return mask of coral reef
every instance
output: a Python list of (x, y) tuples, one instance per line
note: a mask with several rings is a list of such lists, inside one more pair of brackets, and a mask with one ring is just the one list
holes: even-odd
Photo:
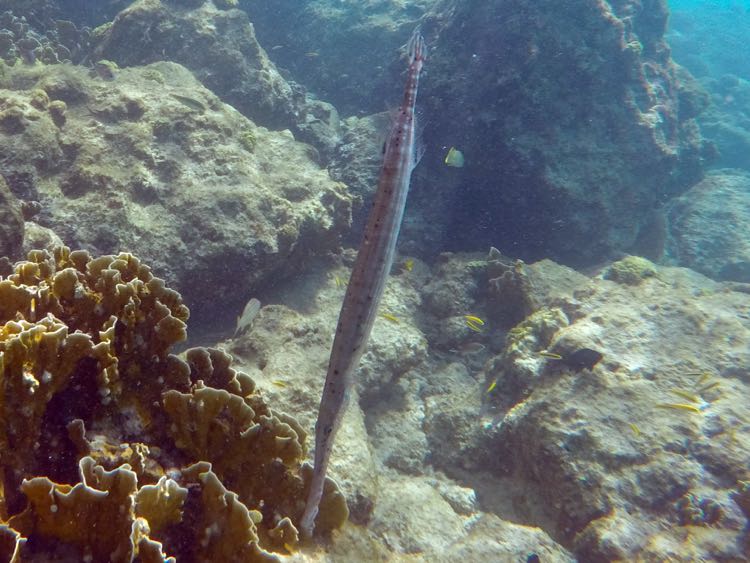
[[(0, 472), (0, 521), (4, 521), (2, 552), (23, 558), (63, 556), (100, 561), (162, 560), (154, 557), (196, 555), (203, 560), (273, 560), (270, 553), (295, 551), (299, 542), (294, 524), (303, 509), (310, 469), (303, 467), (306, 434), (293, 418), (270, 409), (248, 376), (232, 369), (230, 357), (216, 349), (190, 349), (183, 360), (169, 353), (174, 344), (185, 339), (188, 310), (179, 295), (130, 254), (92, 258), (86, 252), (60, 247), (53, 252), (35, 251), (0, 282)], [(348, 516), (346, 501), (329, 480), (321, 508), (322, 534), (341, 526)], [(197, 548), (185, 545), (185, 537), (194, 537)]]
[[(748, 449), (750, 411), (746, 406), (749, 327), (745, 286), (718, 283), (686, 269), (661, 267), (630, 257), (590, 277), (547, 260), (530, 264), (516, 264), (493, 252), (489, 255), (443, 254), (432, 270), (418, 261), (393, 273), (386, 289), (384, 312), (374, 326), (371, 350), (364, 356), (355, 393), (330, 470), (348, 494), (357, 526), (339, 534), (329, 553), (362, 553), (363, 549), (384, 551), (383, 559), (409, 556), (428, 560), (482, 553), (478, 560), (504, 560), (509, 544), (518, 552), (554, 560), (747, 559)], [(262, 308), (248, 334), (227, 344), (233, 355), (263, 390), (288, 410), (313, 412), (319, 396), (335, 315), (350, 258), (348, 254), (316, 277), (277, 288), (279, 300), (298, 306), (298, 312), (276, 305)], [(648, 275), (606, 280), (607, 271), (644, 272), (628, 265), (646, 265)], [(508, 545), (479, 540), (484, 532), (496, 538), (514, 534)], [(583, 351), (599, 354), (599, 362), (570, 361)], [(482, 318), (481, 333), (465, 324), (466, 314)], [(490, 281), (508, 274), (504, 294)], [(508, 522), (524, 523), (531, 537), (509, 527)], [(302, 416), (302, 428), (310, 430), (313, 421)], [(322, 375), (310, 382), (310, 365)]]
[[(750, 337), (745, 296), (688, 270), (661, 268), (648, 264), (649, 276), (629, 276), (615, 283), (597, 277), (581, 284), (571, 295), (551, 301), (540, 297), (541, 309), (508, 334), (507, 350), (486, 364), (487, 381), (495, 380), (498, 392), (489, 394), (493, 417), (487, 437), (496, 453), (485, 463), (497, 465), (500, 475), (510, 474), (535, 495), (527, 507), (533, 521), (555, 522), (553, 534), (584, 560), (610, 560), (681, 553), (682, 529), (666, 532), (674, 522), (684, 526), (706, 526), (709, 531), (699, 535), (692, 549), (696, 558), (744, 558), (740, 532), (744, 519), (731, 499), (734, 484), (747, 478), (747, 409), (738, 398), (747, 389), (745, 343)], [(562, 361), (568, 352), (586, 347), (601, 351), (604, 359), (592, 369), (572, 370)], [(562, 321), (556, 326), (526, 324), (545, 311), (556, 311)], [(521, 335), (536, 345), (510, 351)], [(678, 445), (687, 441), (692, 445), (684, 449)]]
[[(419, 20), (425, 32), (430, 52), (429, 75), (422, 85), (425, 115), (444, 117), (429, 120), (424, 131), (430, 147), (416, 175), (402, 241), (409, 253), (421, 254), (502, 244), (502, 251), (530, 262), (548, 256), (572, 266), (587, 266), (612, 256), (613, 252), (634, 252), (636, 241), (644, 242), (652, 210), (702, 177), (703, 164), (714, 152), (703, 140), (695, 120), (708, 105), (708, 96), (694, 79), (672, 61), (664, 38), (668, 9), (666, 3), (657, 0), (608, 3), (515, 0), (478, 6), (452, 0), (404, 3), (367, 1), (333, 7), (326, 1), (308, 0), (294, 6), (270, 7), (261, 2), (247, 2), (262, 44), (280, 46), (269, 55), (304, 84), (336, 105), (343, 115), (380, 111), (379, 101), (391, 97), (398, 70), (398, 50)], [(347, 117), (340, 157), (332, 159), (334, 173), (365, 195), (371, 159), (378, 159), (379, 148), (357, 143), (358, 149), (368, 151), (354, 161), (345, 160), (363, 127)], [(459, 170), (446, 170), (443, 158), (451, 145), (462, 149), (468, 165)], [(347, 44), (369, 45), (352, 60)], [(378, 66), (387, 72), (371, 73)]]
[[(476, 453), (485, 445), (476, 434), (480, 418), (471, 406), (480, 403), (482, 392), (468, 370), (458, 362), (445, 361), (443, 345), (434, 347), (424, 332), (447, 319), (434, 320), (429, 302), (450, 303), (450, 287), (459, 301), (468, 293), (460, 285), (477, 272), (466, 275), (456, 267), (458, 256), (441, 268), (434, 270), (435, 283), (427, 284), (430, 274), (427, 266), (414, 259), (410, 267), (402, 266), (389, 278), (382, 303), (382, 315), (376, 320), (368, 350), (364, 355), (355, 390), (332, 457), (330, 471), (346, 495), (356, 527), (345, 527), (326, 550), (332, 558), (359, 559), (363, 553), (377, 553), (383, 561), (409, 556), (426, 561), (461, 557), (504, 561), (514, 553), (544, 553), (563, 562), (572, 560), (570, 554), (541, 530), (515, 525), (481, 510), (474, 490), (460, 485), (434, 469), (443, 459), (462, 459), (467, 470), (476, 471), (484, 458)], [(330, 348), (330, 332), (335, 323), (344, 289), (337, 280), (345, 279), (354, 254), (347, 252), (323, 271), (276, 286), (276, 297), (290, 306), (264, 306), (247, 334), (224, 344), (242, 370), (250, 374), (261, 390), (290, 412), (314, 413), (318, 404)], [(303, 428), (310, 431), (315, 422), (309, 415), (299, 417)], [(465, 312), (459, 305), (444, 312), (450, 316)], [(487, 537), (516, 538), (506, 545), (503, 541), (487, 541)], [(446, 289), (438, 288), (441, 277), (445, 276)]]
[[(39, 20), (38, 24), (32, 27), (25, 16), (17, 16), (11, 11), (0, 12), (0, 57), (6, 64), (13, 65), (19, 63), (33, 64), (36, 60), (46, 64), (51, 64), (67, 62), (80, 63), (89, 53), (91, 41), (90, 31), (87, 27), (78, 28), (69, 20), (45, 18)], [(21, 12), (28, 13), (28, 7)]]
[(187, 66), (205, 86), (258, 124), (270, 128), (289, 127), (292, 121), (293, 105), (293, 92), (269, 60), (256, 40), (254, 30), (245, 14), (236, 10), (219, 10), (210, 2), (193, 2), (189, 5), (149, 0), (139, 0), (118, 14), (96, 47), (97, 58), (113, 60), (123, 67), (145, 65), (160, 60), (169, 60)]

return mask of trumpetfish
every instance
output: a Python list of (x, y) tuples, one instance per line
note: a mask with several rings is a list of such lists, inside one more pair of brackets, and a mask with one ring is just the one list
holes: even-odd
[(415, 119), (415, 105), (420, 75), (426, 55), (426, 46), (418, 27), (412, 35), (407, 45), (409, 64), (403, 99), (384, 146), (383, 161), (373, 205), (368, 218), (361, 245), (351, 273), (338, 321), (315, 429), (314, 469), (305, 509), (299, 525), (304, 536), (310, 537), (313, 531), (335, 436), (340, 426), (353, 383), (353, 374), (365, 349), (393, 261), (396, 243), (401, 225), (412, 172), (422, 155), (423, 150), (418, 146)]

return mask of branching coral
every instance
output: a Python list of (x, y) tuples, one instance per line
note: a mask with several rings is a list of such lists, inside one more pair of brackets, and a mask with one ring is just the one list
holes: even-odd
[[(294, 524), (300, 515), (311, 475), (300, 463), (305, 456), (305, 432), (293, 418), (270, 409), (249, 377), (232, 369), (230, 356), (218, 350), (192, 349), (181, 359), (169, 353), (172, 346), (186, 337), (187, 310), (180, 297), (130, 254), (97, 258), (62, 247), (52, 253), (32, 251), (27, 261), (17, 263), (7, 279), (0, 279), (0, 482), (0, 556), (27, 558), (40, 557), (120, 561), (163, 561), (167, 555), (217, 560), (262, 561), (272, 559), (270, 552), (295, 550), (299, 538)], [(345, 501), (333, 483), (328, 481), (322, 508), (325, 532), (341, 525), (348, 515)], [(192, 537), (201, 547), (186, 552), (185, 537)]]

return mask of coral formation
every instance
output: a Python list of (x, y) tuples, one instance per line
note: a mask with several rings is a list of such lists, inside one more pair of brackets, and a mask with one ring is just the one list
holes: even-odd
[[(3, 553), (18, 552), (21, 557), (63, 555), (92, 560), (129, 561), (136, 555), (145, 561), (166, 555), (183, 556), (185, 536), (195, 536), (203, 560), (225, 560), (232, 553), (247, 561), (271, 560), (268, 551), (289, 551), (297, 548), (296, 522), (303, 507), (310, 471), (302, 466), (306, 434), (293, 418), (270, 409), (249, 377), (232, 369), (230, 356), (217, 350), (191, 349), (183, 360), (171, 354), (172, 345), (185, 339), (188, 310), (179, 295), (130, 254), (92, 258), (85, 252), (61, 247), (52, 252), (34, 251), (0, 282), (0, 478), (0, 521), (5, 521), (0, 544)], [(329, 480), (322, 509), (323, 534), (341, 525), (348, 516), (346, 501)]]
[(46, 17), (39, 19), (39, 25), (32, 26), (25, 16), (17, 16), (11, 11), (0, 12), (0, 59), (10, 65), (21, 63), (31, 64), (38, 60), (46, 64), (69, 62), (79, 63), (87, 55), (91, 38), (90, 30), (86, 27), (79, 28), (71, 21)]

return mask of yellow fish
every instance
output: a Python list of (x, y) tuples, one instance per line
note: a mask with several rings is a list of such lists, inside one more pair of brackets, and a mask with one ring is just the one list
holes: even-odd
[(337, 288), (340, 288), (345, 286), (346, 284), (345, 280), (340, 277), (341, 276), (335, 275), (334, 278), (335, 284)]
[(481, 318), (471, 315), (466, 315), (464, 316), (466, 324), (470, 329), (476, 332), (482, 332), (482, 327), (486, 324)]
[(284, 381), (280, 380), (272, 380), (271, 383), (279, 387), (280, 387), (284, 388), (288, 386)]
[(721, 385), (721, 381), (715, 381), (713, 382), (708, 384), (700, 388), (699, 388), (698, 392), (702, 394)]
[(414, 264), (414, 260), (410, 258), (404, 261), (404, 268), (407, 272), (411, 272), (413, 268)]
[(562, 360), (562, 355), (544, 350), (539, 352), (539, 355), (545, 358), (556, 360)]
[(400, 322), (398, 318), (394, 315), (389, 313), (383, 312), (380, 316), (387, 320), (388, 320), (396, 324)]
[(455, 167), (459, 168), (464, 166), (464, 156), (462, 152), (454, 147), (451, 147), (448, 152), (444, 160), (445, 164), (451, 167)]
[(496, 388), (497, 382), (495, 379), (488, 387), (486, 392), (489, 393), (493, 391)]
[(701, 403), (701, 398), (696, 395), (687, 391), (680, 389), (672, 389), (671, 392), (676, 395), (691, 402), (696, 403)]
[(700, 414), (702, 413), (701, 409), (692, 404), (676, 403), (659, 403), (655, 407), (666, 409), (670, 409), (681, 410), (695, 413)]

